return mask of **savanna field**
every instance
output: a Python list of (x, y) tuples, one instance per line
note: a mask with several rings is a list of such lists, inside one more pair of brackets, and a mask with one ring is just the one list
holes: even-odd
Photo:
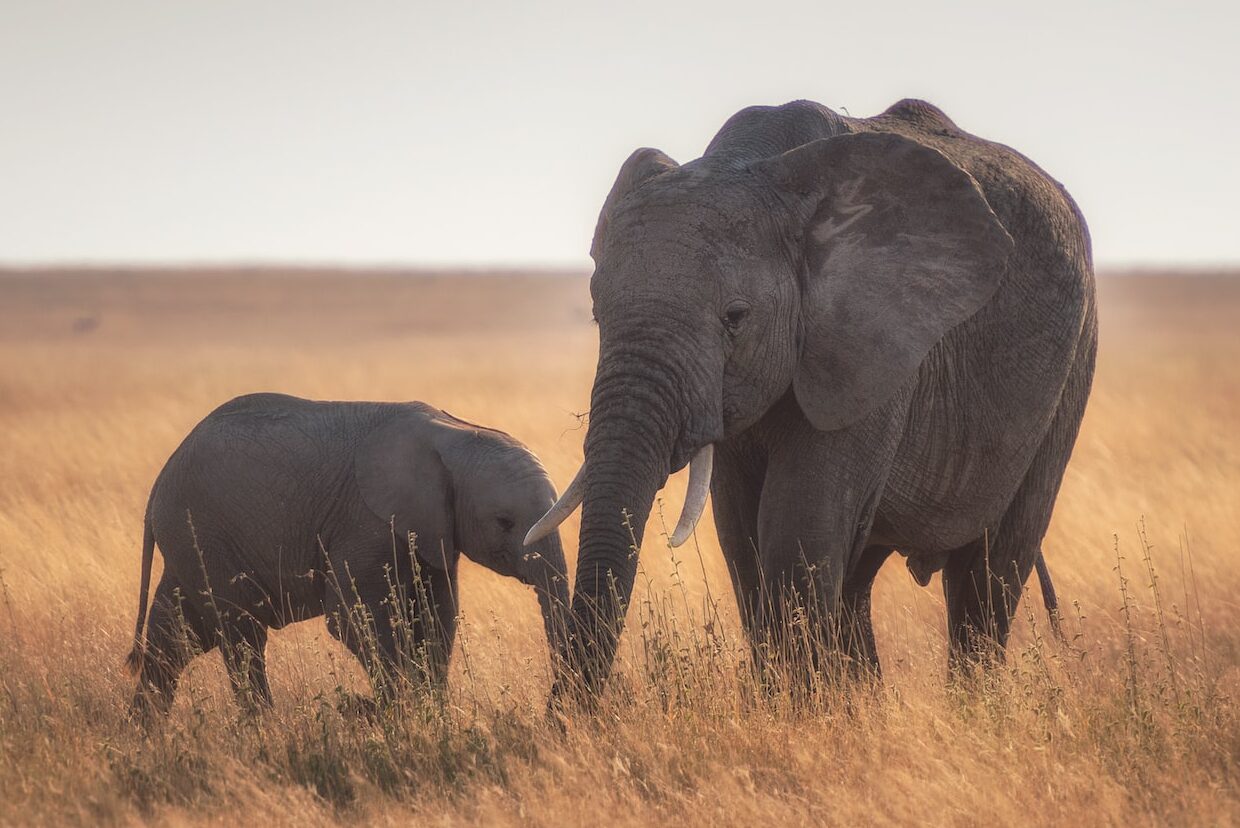
[[(268, 651), (275, 710), (255, 718), (235, 706), (217, 653), (192, 663), (167, 721), (146, 731), (126, 716), (134, 684), (124, 665), (138, 608), (142, 514), (153, 477), (188, 430), (216, 405), (238, 394), (270, 389), (320, 399), (426, 400), (468, 420), (502, 428), (532, 446), (562, 488), (579, 465), (597, 344), (583, 275), (93, 271), (0, 274), (0, 825), (31, 824), (460, 824), (596, 825), (601, 824), (1234, 824), (1240, 821), (1240, 277), (1120, 273), (1100, 278), (1101, 348), (1093, 395), (1044, 548), (1059, 593), (1068, 643), (1052, 638), (1035, 581), (1025, 595), (1006, 667), (968, 687), (948, 684), (942, 586), (917, 587), (898, 557), (887, 562), (875, 587), (874, 621), (886, 677), (882, 686), (824, 689), (807, 705), (757, 693), (712, 520), (674, 554), (652, 515), (617, 670), (597, 711), (570, 713), (555, 726), (543, 716), (550, 672), (534, 595), (526, 586), (462, 562), (461, 625), (447, 699), (409, 699), (369, 717), (349, 701), (370, 691), (361, 668), (318, 619), (273, 632)], [(661, 496), (663, 518), (674, 522), (686, 484), (681, 472)], [(561, 529), (572, 566), (579, 528), (575, 515)]]

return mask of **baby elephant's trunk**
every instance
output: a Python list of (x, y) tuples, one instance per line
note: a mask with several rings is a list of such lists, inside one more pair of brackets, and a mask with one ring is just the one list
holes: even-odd
[(537, 594), (549, 650), (553, 664), (557, 663), (562, 650), (565, 636), (565, 618), (570, 606), (570, 594), (565, 559), (558, 532), (552, 532), (549, 536), (526, 548), (523, 563), (522, 581), (534, 587)]

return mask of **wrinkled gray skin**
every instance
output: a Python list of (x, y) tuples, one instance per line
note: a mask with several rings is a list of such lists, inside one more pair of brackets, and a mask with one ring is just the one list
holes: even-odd
[(811, 604), (822, 641), (835, 634), (852, 663), (879, 670), (870, 618), (870, 587), (882, 561), (899, 549), (920, 581), (942, 570), (953, 665), (1001, 654), (1016, 601), (1036, 560), (1089, 393), (1096, 351), (1095, 297), (1089, 238), (1083, 218), (1064, 189), (1023, 155), (966, 133), (927, 102), (905, 100), (872, 119), (847, 118), (809, 101), (744, 109), (727, 122), (698, 160), (680, 166), (658, 150), (640, 149), (626, 161), (601, 212), (591, 252), (597, 266), (590, 284), (601, 342), (585, 448), (583, 516), (565, 677), (595, 691), (608, 674), (622, 620), (609, 593), (628, 603), (636, 568), (622, 509), (640, 539), (657, 490), (704, 445), (715, 445), (712, 491), (717, 530), (752, 644), (778, 643), (790, 594)]
[[(192, 654), (183, 647), (178, 614), (195, 646), (205, 651), (221, 645), (235, 691), (242, 700), (271, 703), (263, 656), (268, 629), (327, 613), (329, 630), (361, 658), (372, 676), (391, 676), (402, 652), (424, 652), (421, 677), (434, 684), (443, 682), (455, 631), (458, 554), (536, 587), (553, 656), (560, 649), (554, 637), (569, 598), (564, 557), (557, 532), (532, 548), (522, 548), (523, 534), (555, 500), (554, 488), (535, 455), (503, 432), (475, 426), (423, 403), (315, 402), (277, 394), (253, 394), (226, 403), (199, 423), (167, 462), (151, 492), (146, 518), (141, 604), (131, 663), (141, 674), (136, 704), (167, 708), (179, 676)], [(152, 553), (157, 542), (165, 561), (150, 612), (144, 652), (142, 642)], [(390, 623), (404, 612), (412, 634), (401, 642)], [(359, 606), (373, 619), (373, 637), (359, 634)], [(414, 532), (417, 567), (407, 538)]]

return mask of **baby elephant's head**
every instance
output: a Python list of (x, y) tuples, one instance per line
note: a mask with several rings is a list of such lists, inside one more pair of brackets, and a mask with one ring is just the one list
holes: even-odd
[(458, 551), (499, 574), (516, 578), (536, 588), (553, 657), (559, 650), (560, 634), (570, 601), (564, 554), (558, 532), (552, 531), (530, 546), (523, 545), (528, 531), (558, 499), (552, 483), (535, 455), (520, 442), (501, 432), (471, 424), (430, 406), (418, 403), (405, 406), (361, 441), (354, 464), (357, 482), (367, 507), (376, 516), (391, 523), (395, 538), (414, 536), (414, 547), (423, 564), (439, 569), (447, 567)]
[(558, 532), (552, 532), (531, 546), (524, 546), (525, 535), (556, 501), (557, 495), (549, 477), (536, 456), (518, 441), (501, 432), (479, 429), (467, 438), (469, 463), (456, 474), (456, 529), (459, 550), (472, 560), (500, 574), (516, 578), (536, 589), (549, 642), (555, 648), (569, 604), (569, 588), (564, 553)]

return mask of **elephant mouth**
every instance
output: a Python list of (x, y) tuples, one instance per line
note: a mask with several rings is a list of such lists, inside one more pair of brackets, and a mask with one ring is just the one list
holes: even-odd
[[(509, 577), (518, 577), (519, 574), (509, 561), (520, 557), (509, 550), (503, 548), (494, 551), (482, 551), (471, 554), (467, 552), (466, 555), (472, 562), (482, 566), (502, 576)], [(523, 553), (524, 549), (518, 550)]]
[[(699, 445), (691, 448), (689, 443), (679, 443), (672, 451), (669, 467), (669, 474), (675, 474), (687, 466), (690, 462), (692, 458), (703, 445)], [(705, 443), (706, 446), (711, 443)]]
[(693, 429), (689, 427), (684, 427), (674, 442), (670, 457), (669, 474), (673, 474), (685, 468), (705, 447), (714, 445), (722, 440), (724, 436), (721, 428), (703, 429)]

